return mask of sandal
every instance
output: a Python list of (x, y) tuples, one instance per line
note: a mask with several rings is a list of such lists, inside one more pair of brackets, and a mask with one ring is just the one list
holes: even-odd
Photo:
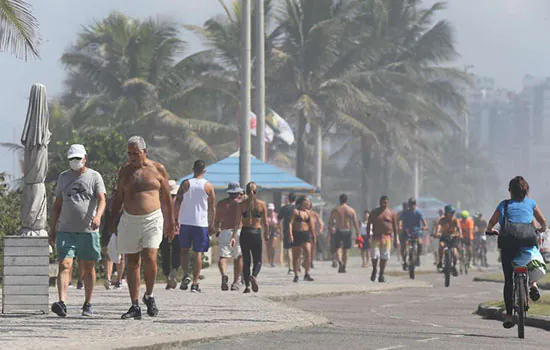
[(535, 286), (531, 286), (530, 288), (529, 295), (530, 299), (535, 302), (539, 300), (541, 296), (540, 293), (539, 289)]

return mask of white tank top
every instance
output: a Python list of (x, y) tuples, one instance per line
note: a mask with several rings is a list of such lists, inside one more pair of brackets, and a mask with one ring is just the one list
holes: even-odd
[(181, 225), (185, 225), (201, 227), (208, 227), (208, 196), (205, 190), (205, 185), (208, 181), (205, 179), (199, 179), (193, 178), (189, 180), (189, 189), (184, 193), (183, 200), (180, 210), (179, 217)]

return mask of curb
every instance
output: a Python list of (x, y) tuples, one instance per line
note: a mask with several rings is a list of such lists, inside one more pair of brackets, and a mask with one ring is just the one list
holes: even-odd
[(427, 282), (423, 282), (416, 285), (398, 285), (394, 286), (390, 285), (386, 285), (382, 288), (367, 289), (363, 290), (341, 291), (326, 292), (306, 293), (294, 294), (275, 296), (266, 296), (265, 298), (272, 301), (277, 302), (298, 301), (307, 299), (311, 298), (326, 297), (334, 297), (351, 295), (355, 295), (366, 294), (394, 290), (398, 290), (412, 288), (431, 288), (434, 286)]
[[(502, 281), (480, 277), (474, 277), (473, 280), (475, 282), (485, 282), (498, 283), (503, 284), (504, 282)], [(539, 283), (537, 284), (540, 290), (550, 290), (550, 283)]]
[[(181, 339), (181, 336), (173, 336), (167, 337), (163, 341), (154, 344), (144, 345), (132, 344), (129, 341), (124, 347), (114, 348), (117, 349), (128, 349), (151, 350), (180, 349), (189, 345), (223, 340), (238, 336), (243, 336), (257, 334), (262, 334), (275, 332), (286, 331), (298, 328), (305, 328), (330, 324), (330, 321), (326, 318), (322, 316), (314, 315), (311, 319), (303, 321), (299, 321), (282, 325), (262, 326), (253, 326), (242, 329), (226, 331), (225, 334), (212, 335), (212, 333), (195, 333), (187, 337), (187, 339)], [(140, 339), (139, 343), (143, 343), (143, 339)]]
[[(483, 304), (479, 304), (477, 311), (475, 313), (483, 318), (501, 321), (503, 320), (504, 308), (502, 308), (487, 306)], [(545, 330), (550, 331), (550, 317), (538, 316), (534, 316), (528, 315), (525, 324), (528, 326)]]
[[(293, 322), (281, 325), (259, 326), (253, 326), (242, 329), (221, 331), (221, 334), (203, 333), (196, 333), (187, 335), (183, 340), (181, 335), (177, 336), (169, 336), (159, 342), (143, 345), (143, 339), (139, 339), (134, 345), (132, 342), (127, 342), (124, 347), (120, 347), (115, 349), (163, 350), (170, 349), (178, 349), (193, 344), (204, 343), (228, 339), (233, 337), (276, 332), (292, 330), (298, 328), (306, 328), (331, 324), (330, 320), (323, 316), (308, 312), (309, 316), (307, 320)], [(409, 288), (428, 288), (433, 286), (428, 283), (417, 283), (419, 284), (410, 286), (399, 284), (394, 286), (385, 284), (383, 288), (371, 288), (363, 290), (326, 292), (308, 293), (279, 296), (271, 296), (261, 297), (274, 303), (289, 301), (294, 301), (318, 297), (328, 297), (348, 295), (366, 294), (374, 292), (394, 290)]]

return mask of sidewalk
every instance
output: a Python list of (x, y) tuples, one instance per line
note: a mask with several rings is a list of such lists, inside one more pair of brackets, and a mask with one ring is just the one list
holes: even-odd
[[(139, 348), (155, 349), (177, 347), (193, 341), (227, 337), (247, 333), (276, 331), (322, 324), (329, 321), (324, 317), (285, 306), (275, 301), (327, 295), (372, 292), (382, 290), (417, 287), (429, 287), (427, 283), (399, 277), (389, 278), (386, 284), (372, 283), (369, 279), (371, 269), (348, 268), (348, 274), (338, 274), (336, 270), (330, 267), (330, 262), (317, 262), (312, 274), (316, 281), (294, 284), (283, 268), (263, 267), (259, 278), (260, 290), (258, 294), (244, 295), (240, 292), (221, 292), (218, 268), (204, 269), (205, 280), (201, 281), (202, 294), (197, 294), (176, 290), (166, 291), (163, 284), (156, 284), (155, 294), (160, 312), (158, 317), (152, 319), (144, 314), (142, 321), (120, 320), (120, 315), (129, 308), (128, 289), (106, 291), (102, 286), (97, 286), (94, 294), (93, 303), (97, 316), (91, 320), (80, 317), (80, 308), (83, 301), (84, 292), (70, 288), (68, 301), (69, 317), (62, 319), (50, 313), (46, 315), (0, 315), (0, 347), (19, 349), (94, 349)], [(56, 289), (50, 288), (50, 302), (57, 300)], [(353, 259), (350, 265), (359, 267), (359, 260)]]

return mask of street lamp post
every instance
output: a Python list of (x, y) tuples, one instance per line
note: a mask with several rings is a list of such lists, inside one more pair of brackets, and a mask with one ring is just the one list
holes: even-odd
[(257, 118), (257, 156), (261, 161), (265, 161), (265, 142), (264, 138), (265, 126), (265, 56), (265, 33), (264, 0), (255, 0), (256, 32), (256, 73), (255, 96), (255, 110)]
[(250, 0), (241, 0), (242, 29), (241, 38), (241, 79), (240, 86), (241, 90), (240, 113), (240, 149), (239, 162), (240, 184), (244, 187), (250, 180), (250, 155), (251, 151), (250, 124), (251, 97), (250, 93), (251, 81), (251, 7)]

